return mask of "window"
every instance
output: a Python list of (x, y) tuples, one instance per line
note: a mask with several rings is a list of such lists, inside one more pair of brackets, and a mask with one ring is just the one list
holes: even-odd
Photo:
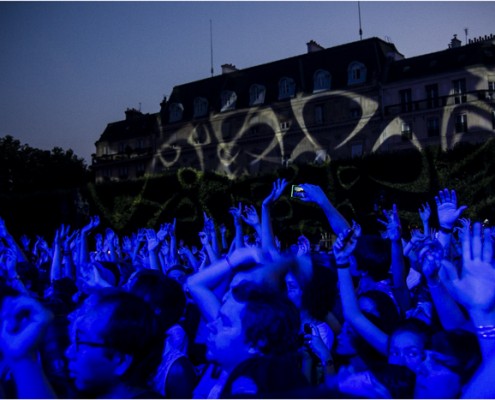
[(408, 122), (402, 122), (401, 127), (401, 133), (403, 138), (412, 139), (412, 124)]
[(314, 75), (313, 80), (314, 80), (313, 85), (313, 93), (330, 89), (331, 77), (329, 72), (324, 70), (317, 70)]
[(457, 114), (455, 118), (455, 132), (458, 133), (463, 133), (467, 132), (467, 115), (465, 114)]
[(176, 122), (181, 120), (182, 118), (183, 112), (183, 108), (182, 104), (178, 103), (172, 103), (170, 104), (169, 113), (169, 122)]
[(401, 108), (401, 112), (411, 112), (412, 110), (412, 93), (411, 89), (405, 89), (399, 91), (400, 100)]
[(457, 79), (459, 80), (454, 80), (452, 81), (455, 104), (459, 104), (464, 103), (467, 101), (466, 92), (466, 80), (464, 79)]
[(316, 105), (314, 109), (314, 120), (315, 124), (320, 125), (324, 123), (324, 109), (323, 105)]
[(193, 106), (194, 110), (193, 112), (193, 116), (194, 118), (203, 117), (207, 115), (208, 109), (208, 100), (202, 97), (197, 97), (194, 99)]
[(125, 153), (125, 142), (120, 142), (118, 146), (118, 153), (121, 154)]
[(280, 128), (282, 131), (286, 131), (290, 128), (291, 124), (291, 122), (289, 121), (285, 121), (280, 123)]
[(439, 118), (437, 117), (427, 118), (427, 133), (428, 137), (435, 137), (440, 135)]
[(263, 104), (265, 99), (266, 88), (262, 85), (257, 84), (253, 84), (250, 88), (249, 94), (250, 96), (250, 101), (249, 103), (252, 107), (252, 105), (256, 105)]
[(136, 164), (136, 175), (137, 177), (141, 177), (144, 176), (146, 168), (146, 166), (144, 162), (143, 162)]
[(438, 85), (436, 84), (432, 84), (430, 85), (426, 85), (425, 87), (427, 103), (427, 108), (435, 108), (439, 106), (438, 89)]
[(284, 77), (279, 82), (279, 95), (278, 99), (285, 99), (294, 97), (295, 93), (295, 83), (293, 79), (292, 78)]
[(224, 90), (221, 94), (221, 112), (222, 112), (235, 109), (237, 97), (236, 93), (233, 91), (228, 90)]
[(357, 157), (361, 157), (363, 154), (363, 144), (361, 143), (353, 143), (351, 149), (351, 156), (352, 158)]
[(363, 63), (357, 62), (353, 62), (349, 65), (348, 70), (348, 85), (363, 83), (366, 81), (367, 70)]
[(127, 179), (128, 175), (128, 167), (126, 166), (121, 166), (123, 167), (119, 167), (118, 174), (119, 172), (119, 178), (122, 179)]
[(488, 91), (486, 94), (486, 99), (489, 100), (495, 100), (495, 81), (488, 81)]

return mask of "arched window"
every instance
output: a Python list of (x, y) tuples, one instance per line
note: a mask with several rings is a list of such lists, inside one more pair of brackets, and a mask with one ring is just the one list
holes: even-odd
[(330, 89), (331, 81), (331, 76), (329, 72), (325, 70), (318, 70), (314, 73), (313, 82), (313, 93)]
[(221, 94), (221, 109), (222, 113), (224, 111), (231, 110), (235, 109), (237, 97), (236, 93), (234, 91), (224, 90)]
[(282, 99), (291, 98), (295, 96), (295, 83), (293, 79), (291, 78), (285, 77), (279, 80), (279, 93), (278, 100)]
[(176, 122), (181, 120), (183, 115), (183, 111), (184, 109), (182, 104), (180, 103), (171, 103), (169, 109), (169, 122)]
[(194, 118), (206, 116), (208, 111), (208, 102), (206, 98), (201, 97), (197, 97), (194, 99), (193, 108), (194, 108), (193, 115)]
[(363, 83), (366, 81), (367, 70), (365, 66), (361, 63), (356, 61), (350, 64), (348, 68), (348, 85)]
[(265, 99), (266, 90), (265, 86), (257, 84), (253, 84), (250, 88), (249, 93), (250, 97), (250, 101), (249, 102), (250, 106), (255, 105), (263, 104)]

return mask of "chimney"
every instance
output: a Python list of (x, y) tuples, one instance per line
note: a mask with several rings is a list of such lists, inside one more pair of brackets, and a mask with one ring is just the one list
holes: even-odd
[(313, 40), (312, 40), (307, 43), (307, 52), (310, 53), (319, 51), (324, 50), (324, 47), (323, 47)]
[(143, 115), (142, 112), (133, 108), (129, 108), (125, 111), (126, 119), (127, 120), (134, 120)]
[(456, 34), (454, 34), (454, 36), (449, 45), (449, 48), (457, 48), (461, 46), (461, 41), (458, 39)]
[(222, 65), (221, 66), (222, 70), (222, 74), (225, 74), (237, 71), (239, 70), (234, 66), (236, 65), (230, 64), (224, 64)]

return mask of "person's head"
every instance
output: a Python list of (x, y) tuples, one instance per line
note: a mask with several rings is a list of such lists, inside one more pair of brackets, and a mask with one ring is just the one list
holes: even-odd
[(450, 332), (440, 331), (432, 336), (430, 349), (426, 351), (425, 361), (419, 365), (417, 372), (415, 398), (455, 398), (459, 396), (463, 384), (467, 383), (477, 369), (481, 361), (481, 354), (478, 341), (476, 335), (470, 332), (460, 330), (448, 331)]
[(358, 270), (365, 272), (376, 282), (386, 279), (389, 275), (388, 273), (391, 263), (391, 254), (390, 245), (387, 240), (383, 239), (378, 235), (362, 235), (358, 240), (354, 254), (355, 262), (356, 260)]
[(193, 270), (184, 266), (180, 264), (176, 264), (170, 268), (166, 271), (166, 275), (171, 278), (183, 285), (186, 281), (188, 276), (191, 275), (191, 274)]
[(161, 329), (164, 331), (168, 330), (172, 325), (178, 323), (184, 312), (186, 301), (186, 297), (181, 284), (175, 280), (164, 275), (161, 271), (145, 269), (139, 271), (131, 278), (126, 286), (128, 291), (142, 298), (149, 303), (157, 316), (161, 324)]
[[(130, 293), (115, 289), (104, 289), (90, 296), (72, 316), (72, 322), (70, 332), (70, 344), (66, 351), (70, 375), (77, 389), (93, 396), (111, 396), (112, 392), (123, 385), (131, 387), (140, 387), (145, 386), (148, 378), (158, 365), (160, 360), (163, 344), (163, 336), (153, 311), (144, 300)], [(119, 397), (124, 396), (121, 392)]]
[(211, 361), (216, 362), (228, 371), (232, 371), (235, 366), (251, 357), (266, 355), (280, 355), (296, 350), (298, 345), (299, 315), (295, 307), (283, 294), (252, 282), (242, 281), (232, 288), (230, 297), (224, 299), (217, 319), (208, 325), (210, 332), (207, 343), (207, 358)]
[(430, 345), (430, 336), (429, 327), (422, 321), (412, 318), (404, 321), (398, 325), (394, 332), (390, 335), (389, 342), (389, 349), (388, 360), (390, 364), (405, 366), (416, 373), (418, 367), (425, 359), (426, 355), (425, 351)]
[(381, 321), (380, 328), (387, 333), (391, 333), (397, 325), (400, 319), (398, 309), (391, 297), (385, 292), (378, 290), (370, 290), (361, 294), (358, 300), (361, 311), (366, 312), (373, 315)]

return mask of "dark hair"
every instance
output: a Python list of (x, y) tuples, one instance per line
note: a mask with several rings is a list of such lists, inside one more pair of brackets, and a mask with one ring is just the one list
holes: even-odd
[(383, 362), (385, 363), (380, 363), (373, 366), (372, 373), (379, 382), (386, 387), (390, 394), (392, 399), (410, 399), (414, 398), (414, 390), (416, 378), (415, 373), (405, 366), (393, 365)]
[(118, 289), (109, 288), (99, 290), (95, 297), (96, 301), (92, 308), (99, 308), (107, 306), (111, 306), (111, 313), (106, 326), (102, 333), (102, 339), (112, 351), (116, 351), (132, 356), (132, 361), (123, 378), (128, 383), (135, 386), (143, 386), (160, 363), (163, 347), (163, 335), (159, 328), (159, 324), (153, 311), (145, 300), (131, 293)]
[(181, 284), (174, 279), (166, 276), (161, 271), (145, 269), (138, 272), (134, 277), (132, 285), (129, 289), (130, 292), (142, 298), (149, 303), (157, 316), (161, 324), (161, 329), (165, 332), (173, 325), (179, 322), (184, 313), (186, 302), (186, 297)]
[(326, 316), (333, 308), (336, 302), (337, 288), (337, 276), (334, 271), (318, 263), (312, 258), (313, 262), (312, 275), (311, 279), (303, 289), (301, 302), (303, 309), (307, 310), (310, 315), (320, 321), (324, 321)]
[(388, 273), (391, 263), (391, 251), (389, 243), (378, 235), (362, 235), (358, 240), (354, 254), (357, 264), (357, 268), (362, 271), (366, 271), (371, 278), (376, 282), (386, 279), (390, 275)]
[(419, 319), (413, 317), (404, 320), (399, 323), (396, 328), (389, 337), (389, 348), (392, 338), (396, 335), (405, 332), (410, 332), (419, 336), (420, 336), (423, 341), (425, 350), (431, 348), (431, 334), (432, 336), (431, 328), (423, 321)]
[(248, 281), (242, 281), (232, 289), (232, 295), (236, 301), (246, 303), (244, 310), (242, 311), (241, 320), (246, 333), (246, 338), (249, 344), (253, 345), (265, 355), (283, 355), (297, 350), (299, 343), (299, 336), (300, 320), (299, 313), (296, 307), (286, 296), (281, 293), (253, 283)]
[(386, 293), (380, 290), (370, 290), (361, 294), (359, 298), (364, 297), (370, 299), (375, 305), (378, 312), (377, 318), (379, 319), (378, 327), (383, 331), (388, 334), (390, 334), (394, 331), (400, 320), (400, 315), (397, 307), (392, 298)]
[(461, 377), (461, 384), (467, 383), (477, 369), (481, 361), (481, 352), (476, 334), (460, 329), (448, 331), (440, 331), (432, 335), (431, 342), (431, 350), (446, 356), (445, 360), (438, 360), (441, 364), (450, 369)]

